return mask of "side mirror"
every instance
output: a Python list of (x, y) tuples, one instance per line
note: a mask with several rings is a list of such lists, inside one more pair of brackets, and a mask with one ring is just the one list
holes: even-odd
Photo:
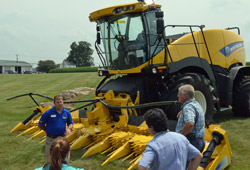
[(164, 16), (164, 15), (163, 11), (159, 11), (155, 13), (156, 18), (163, 18)]
[(97, 44), (101, 44), (101, 40), (100, 31), (100, 26), (98, 25), (96, 26), (97, 36), (97, 41), (96, 39), (97, 43)]
[(162, 34), (164, 29), (164, 20), (162, 19), (158, 19), (157, 22), (157, 34)]
[(100, 46), (101, 42), (100, 31), (99, 33), (98, 31), (97, 36), (97, 44), (99, 44)]

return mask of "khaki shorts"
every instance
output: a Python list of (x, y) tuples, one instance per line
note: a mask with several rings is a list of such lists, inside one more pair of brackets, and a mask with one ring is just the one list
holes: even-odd
[(49, 162), (50, 162), (50, 147), (53, 142), (56, 138), (53, 138), (46, 136), (46, 143), (45, 147), (46, 155), (46, 161)]

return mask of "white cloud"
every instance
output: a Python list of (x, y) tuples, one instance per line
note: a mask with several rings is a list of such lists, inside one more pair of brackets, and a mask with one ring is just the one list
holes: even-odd
[[(91, 43), (93, 50), (96, 36), (95, 23), (91, 23), (88, 17), (90, 13), (96, 10), (107, 7), (112, 5), (133, 2), (137, 0), (118, 0), (114, 1), (110, 0), (93, 0), (89, 1), (83, 0), (75, 0), (71, 1), (59, 0), (35, 0), (1, 0), (0, 13), (0, 59), (7, 57), (14, 60), (17, 54), (19, 54), (19, 59), (29, 61), (27, 62), (36, 63), (40, 60), (51, 59), (58, 63), (65, 59), (70, 49), (70, 44), (74, 41), (86, 41)], [(198, 25), (205, 24), (207, 28), (224, 28), (232, 26), (239, 26), (241, 29), (241, 34), (245, 40), (247, 55), (250, 55), (250, 41), (248, 30), (250, 21), (247, 14), (250, 2), (245, 0), (240, 0), (236, 1), (230, 0), (211, 0), (207, 1), (193, 0), (171, 0), (155, 0), (156, 3), (161, 4), (165, 17), (165, 24), (194, 24)], [(94, 55), (96, 63), (100, 63), (96, 53)], [(250, 56), (248, 56), (248, 60), (250, 61)]]

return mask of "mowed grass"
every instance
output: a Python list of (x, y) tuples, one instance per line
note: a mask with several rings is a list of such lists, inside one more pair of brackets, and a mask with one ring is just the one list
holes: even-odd
[[(26, 169), (28, 170), (40, 167), (44, 164), (45, 157), (44, 144), (38, 144), (41, 140), (41, 138), (28, 141), (27, 140), (31, 135), (16, 137), (20, 132), (10, 133), (9, 132), (17, 123), (21, 122), (25, 119), (32, 113), (34, 108), (36, 107), (34, 103), (28, 96), (15, 99), (8, 101), (6, 99), (14, 96), (32, 92), (37, 93), (51, 97), (60, 93), (61, 91), (80, 87), (95, 87), (102, 79), (95, 73), (66, 73), (62, 74), (41, 74), (19, 75), (0, 75), (0, 148), (0, 170), (21, 170)], [(219, 124), (227, 131), (229, 138), (233, 154), (232, 163), (227, 170), (246, 170), (250, 169), (250, 127), (250, 118), (242, 118), (234, 117), (232, 111), (226, 111), (215, 115), (216, 124)], [(104, 166), (100, 165), (107, 159), (107, 155), (98, 154), (81, 160), (81, 157), (86, 150), (82, 149), (71, 151), (71, 160), (70, 164), (76, 167), (83, 168), (86, 170), (106, 170), (115, 169), (124, 170), (129, 167), (129, 161), (122, 162), (121, 160), (114, 161)], [(85, 97), (81, 97), (78, 99), (93, 99), (94, 93), (93, 93)], [(39, 103), (48, 101), (49, 100), (34, 96)], [(77, 104), (79, 107), (81, 104)]]

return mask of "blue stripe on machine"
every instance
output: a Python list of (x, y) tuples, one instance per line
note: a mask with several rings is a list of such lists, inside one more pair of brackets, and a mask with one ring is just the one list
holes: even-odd
[(219, 51), (226, 57), (229, 57), (234, 51), (242, 47), (244, 47), (244, 43), (242, 42), (238, 42), (228, 45)]

